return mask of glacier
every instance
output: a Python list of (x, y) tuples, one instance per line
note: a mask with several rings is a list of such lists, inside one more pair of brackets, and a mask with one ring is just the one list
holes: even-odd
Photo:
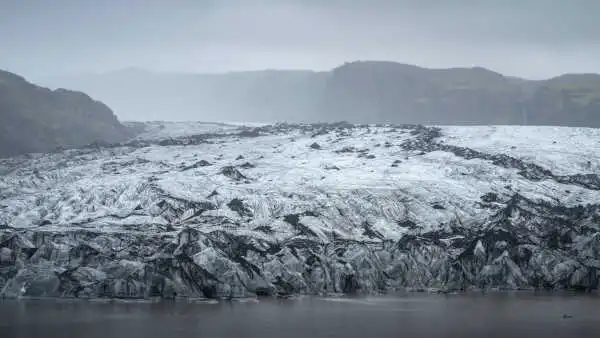
[(308, 124), (240, 125), (154, 122), (146, 124), (146, 131), (129, 142), (0, 159), (0, 297), (157, 298), (230, 298), (303, 294), (373, 294), (404, 290), (434, 290), (438, 291), (550, 289), (599, 290), (600, 272), (600, 129), (502, 126), (460, 127), (400, 125)]

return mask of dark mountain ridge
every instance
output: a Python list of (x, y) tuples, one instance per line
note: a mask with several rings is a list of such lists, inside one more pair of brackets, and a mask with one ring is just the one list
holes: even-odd
[(108, 106), (98, 101), (94, 100), (84, 93), (63, 89), (52, 90), (32, 84), (22, 77), (12, 73), (0, 70), (0, 137), (0, 157), (30, 152), (45, 152), (61, 147), (70, 147), (81, 146), (99, 141), (106, 142), (120, 142), (131, 136), (130, 130), (121, 124)]
[(401, 123), (477, 125), (482, 124), (549, 125), (600, 127), (600, 74), (567, 74), (545, 80), (529, 80), (507, 76), (481, 67), (465, 68), (431, 69), (389, 61), (358, 61), (344, 64), (328, 72), (289, 70), (272, 70), (207, 74), (159, 73), (137, 69), (130, 69), (102, 74), (77, 76), (50, 80), (50, 84), (82, 90), (108, 103), (121, 118), (155, 120), (204, 120), (269, 122), (278, 121), (306, 122), (347, 120), (351, 122), (370, 123), (384, 122)]

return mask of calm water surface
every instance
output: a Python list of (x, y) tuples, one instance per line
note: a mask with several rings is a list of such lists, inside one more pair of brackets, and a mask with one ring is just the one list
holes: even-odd
[(295, 300), (268, 300), (211, 304), (203, 303), (144, 303), (29, 300), (25, 301), (0, 301), (0, 338), (22, 337), (67, 338), (72, 337), (101, 338), (208, 337), (214, 338), (225, 337), (311, 337), (377, 338), (394, 337), (550, 337), (600, 337), (600, 300), (599, 296), (577, 295), (492, 294), (484, 295), (439, 295), (414, 294), (397, 297), (337, 298), (303, 298)]

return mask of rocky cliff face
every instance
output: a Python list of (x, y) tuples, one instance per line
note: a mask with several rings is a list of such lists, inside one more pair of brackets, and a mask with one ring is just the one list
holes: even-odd
[[(150, 128), (151, 132), (125, 145), (0, 160), (0, 294), (6, 297), (31, 296), (148, 298), (198, 297), (219, 298), (306, 293), (375, 293), (403, 289), (465, 290), (498, 288), (517, 289), (537, 288), (595, 290), (599, 288), (600, 226), (599, 130), (581, 128), (503, 127), (469, 127), (435, 128), (406, 125), (357, 126), (341, 123), (310, 125), (282, 125), (247, 128), (210, 126), (200, 135), (196, 125), (187, 135), (181, 127)], [(177, 137), (164, 137), (167, 130), (177, 130)], [(162, 133), (158, 141), (152, 130)]]
[(52, 90), (31, 84), (21, 77), (11, 73), (0, 71), (0, 149), (0, 156), (7, 156), (29, 152), (41, 152), (53, 150), (59, 147), (82, 146), (96, 141), (113, 142), (122, 141), (131, 136), (127, 128), (121, 125), (116, 117), (108, 107), (100, 102), (95, 101), (85, 94), (62, 89)]
[(390, 62), (353, 62), (334, 69), (327, 84), (323, 111), (345, 112), (350, 119), (367, 123), (380, 122), (442, 124), (524, 124), (519, 106), (522, 99), (521, 90), (502, 75), (482, 68), (465, 69), (427, 69)]
[(334, 69), (326, 87), (323, 111), (344, 113), (348, 119), (371, 123), (380, 122), (462, 125), (500, 124), (505, 125), (550, 125), (600, 127), (600, 75), (590, 74), (570, 74), (542, 81), (532, 81), (512, 78), (481, 68), (426, 69), (392, 62), (353, 62)]

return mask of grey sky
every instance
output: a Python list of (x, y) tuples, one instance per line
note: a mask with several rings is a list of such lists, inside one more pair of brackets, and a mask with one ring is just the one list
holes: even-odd
[(428, 67), (483, 66), (503, 73), (531, 78), (545, 78), (568, 72), (600, 72), (600, 0), (388, 0), (106, 0), (98, 1), (76, 0), (0, 0), (0, 67), (33, 78), (84, 72), (100, 72), (128, 67), (138, 67), (156, 70), (206, 72), (271, 68), (329, 69), (347, 61), (372, 59), (404, 62)]

